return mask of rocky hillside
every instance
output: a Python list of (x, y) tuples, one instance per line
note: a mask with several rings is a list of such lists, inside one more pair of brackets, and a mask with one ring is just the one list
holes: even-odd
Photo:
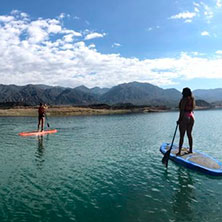
[[(34, 85), (30, 84), (25, 86), (7, 85), (0, 85), (0, 103), (2, 107), (5, 104), (36, 105), (38, 105), (40, 102), (52, 105), (87, 105), (106, 104), (110, 105), (121, 104), (130, 104), (140, 106), (147, 105), (152, 106), (156, 106), (177, 107), (182, 93), (175, 89), (164, 89), (154, 85), (147, 83), (132, 82), (118, 85), (111, 88), (102, 88), (96, 87), (91, 89), (84, 86), (80, 86), (75, 88), (55, 87), (44, 85)], [(222, 101), (222, 89), (218, 89), (214, 90), (198, 90), (194, 91), (195, 97), (201, 101), (199, 106), (204, 105), (212, 106), (212, 102)]]

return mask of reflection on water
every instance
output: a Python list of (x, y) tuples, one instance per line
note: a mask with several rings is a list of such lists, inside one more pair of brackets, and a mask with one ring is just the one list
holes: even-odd
[(41, 136), (38, 136), (37, 150), (35, 156), (36, 156), (36, 160), (37, 164), (39, 167), (42, 166), (42, 165), (45, 160), (44, 159), (44, 153), (45, 149), (44, 144), (44, 138), (41, 134)]
[(176, 218), (180, 218), (180, 221), (191, 221), (194, 215), (194, 211), (193, 202), (197, 200), (195, 200), (194, 183), (192, 177), (192, 176), (189, 171), (189, 170), (182, 168), (184, 167), (179, 167), (177, 173), (178, 183), (178, 187), (174, 196), (173, 197), (173, 211), (175, 215)]

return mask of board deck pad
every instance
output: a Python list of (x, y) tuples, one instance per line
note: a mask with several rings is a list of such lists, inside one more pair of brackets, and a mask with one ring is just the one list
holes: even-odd
[[(184, 147), (182, 148), (180, 156), (176, 156), (176, 152), (177, 154), (179, 149), (174, 144), (170, 154), (170, 159), (176, 162), (189, 168), (198, 170), (211, 175), (221, 175), (222, 177), (222, 164), (221, 162), (206, 154), (205, 153), (194, 150), (193, 153), (188, 153), (189, 149)], [(170, 144), (166, 143), (163, 143), (160, 148), (161, 153), (165, 154), (166, 151), (170, 149)]]
[(56, 129), (50, 129), (52, 130), (37, 131), (23, 132), (22, 132), (17, 135), (22, 136), (38, 136), (43, 135), (50, 134), (58, 132)]

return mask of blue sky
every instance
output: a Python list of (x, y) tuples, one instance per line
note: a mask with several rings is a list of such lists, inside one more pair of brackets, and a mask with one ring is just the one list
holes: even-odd
[(222, 86), (222, 0), (200, 1), (178, 0), (159, 0), (155, 1), (143, 0), (111, 0), (53, 0), (40, 0), (36, 1), (24, 0), (1, 0), (0, 17), (0, 84), (11, 84), (24, 85), (29, 83), (55, 85), (74, 87), (82, 84), (91, 87), (97, 86), (104, 87), (111, 87), (118, 84), (131, 81), (148, 82), (164, 88), (176, 88), (180, 90), (187, 85), (193, 89), (204, 88), (217, 88)]

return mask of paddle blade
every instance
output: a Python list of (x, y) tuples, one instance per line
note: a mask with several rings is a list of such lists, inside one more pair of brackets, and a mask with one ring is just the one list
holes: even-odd
[(47, 123), (47, 126), (50, 127), (49, 123)]
[(168, 166), (168, 162), (170, 155), (171, 149), (169, 149), (164, 155), (162, 159), (162, 163), (166, 166), (167, 169)]

